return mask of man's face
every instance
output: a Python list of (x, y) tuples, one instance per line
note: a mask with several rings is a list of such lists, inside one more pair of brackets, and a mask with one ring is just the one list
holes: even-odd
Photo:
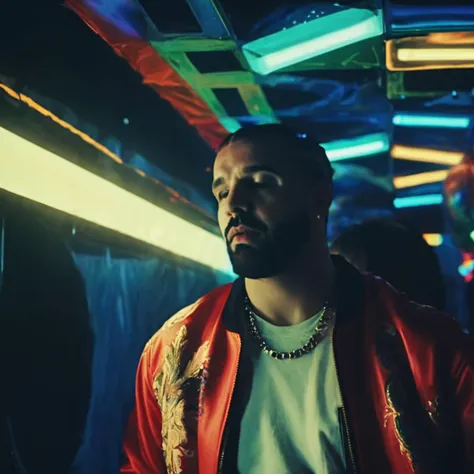
[(213, 192), (218, 202), (218, 221), (225, 240), (235, 273), (243, 277), (255, 279), (272, 277), (284, 272), (295, 259), (301, 256), (311, 239), (313, 217), (310, 211), (307, 184), (291, 169), (291, 160), (278, 155), (282, 152), (276, 146), (252, 145), (242, 142), (238, 142), (229, 145), (218, 153), (214, 166)]

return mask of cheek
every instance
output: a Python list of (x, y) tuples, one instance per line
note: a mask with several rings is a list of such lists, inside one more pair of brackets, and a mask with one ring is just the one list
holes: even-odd
[(226, 228), (228, 224), (228, 219), (225, 214), (222, 208), (218, 208), (217, 216), (218, 222), (219, 227), (222, 235), (224, 235)]

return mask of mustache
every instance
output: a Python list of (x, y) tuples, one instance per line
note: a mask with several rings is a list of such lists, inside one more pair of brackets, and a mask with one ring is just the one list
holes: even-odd
[(229, 222), (225, 231), (225, 236), (227, 240), (229, 232), (232, 228), (240, 226), (244, 226), (254, 230), (264, 232), (267, 230), (265, 225), (253, 216), (250, 214), (237, 214), (237, 216), (232, 218)]

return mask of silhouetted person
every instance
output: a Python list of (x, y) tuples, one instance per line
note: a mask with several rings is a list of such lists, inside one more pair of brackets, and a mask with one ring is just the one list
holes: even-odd
[(445, 287), (440, 265), (436, 254), (420, 234), (405, 227), (398, 222), (387, 219), (376, 219), (348, 227), (335, 239), (331, 247), (331, 252), (343, 256), (360, 271), (368, 272), (381, 277), (401, 292), (406, 294), (411, 300), (421, 304), (429, 305), (443, 311), (445, 305)]
[(84, 284), (71, 255), (61, 240), (41, 227), (27, 214), (10, 212), (5, 219), (4, 274), (0, 292), (1, 404), (1, 426), (0, 473), (55, 474), (66, 474), (81, 443), (90, 399), (93, 339)]

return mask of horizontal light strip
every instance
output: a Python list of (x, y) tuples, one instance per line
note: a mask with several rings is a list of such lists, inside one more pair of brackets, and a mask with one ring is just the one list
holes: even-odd
[(363, 157), (388, 152), (390, 148), (390, 142), (387, 134), (383, 133), (378, 133), (359, 137), (334, 141), (322, 144), (323, 147), (326, 151), (328, 158), (332, 162)]
[(399, 189), (417, 186), (425, 184), (440, 182), (445, 180), (448, 174), (448, 170), (437, 170), (439, 171), (434, 171), (404, 176), (400, 176), (394, 177), (393, 181), (395, 189)]
[(404, 208), (408, 208), (425, 206), (438, 205), (443, 202), (443, 196), (440, 194), (428, 194), (426, 195), (414, 196), (395, 198), (394, 201), (394, 206), (399, 209)]
[(438, 115), (428, 115), (404, 113), (400, 113), (393, 116), (393, 124), (397, 126), (414, 127), (452, 128), (469, 128), (471, 118), (465, 117), (448, 116)]
[(421, 162), (439, 164), (451, 166), (459, 164), (464, 157), (464, 153), (458, 152), (453, 152), (423, 148), (419, 148), (401, 145), (394, 145), (391, 151), (392, 158), (403, 160)]
[(437, 61), (441, 62), (474, 61), (474, 48), (458, 48), (401, 48), (397, 50), (397, 59), (404, 62), (432, 62)]
[[(18, 93), (4, 84), (0, 83), (0, 89), (13, 98), (24, 103), (37, 112), (50, 119), (57, 124), (80, 138), (85, 142), (89, 144), (112, 159), (119, 164), (123, 164), (121, 158), (103, 145), (99, 143), (91, 137), (71, 125), (58, 117), (50, 111), (40, 105), (32, 99), (24, 94)], [(197, 210), (208, 217), (213, 217), (210, 213), (193, 202), (190, 201), (180, 194), (175, 190), (153, 176), (147, 175), (142, 171), (136, 168), (131, 167), (129, 168), (141, 176), (151, 180), (157, 185), (163, 188), (177, 199), (189, 206)]]
[(164, 250), (223, 272), (231, 273), (230, 264), (223, 239), (177, 216), (172, 214), (96, 175), (0, 127), (0, 188), (15, 194), (155, 246)]
[(368, 10), (351, 8), (300, 24), (273, 34), (264, 37), (244, 45), (243, 52), (252, 69), (258, 73), (265, 75), (277, 70), (284, 68), (335, 50), (354, 43), (383, 34), (383, 26), (381, 10), (376, 13)]
[(89, 136), (58, 117), (48, 110), (40, 105), (29, 97), (23, 94), (18, 93), (9, 87), (1, 83), (0, 84), (0, 88), (11, 97), (26, 104), (39, 113), (49, 118), (56, 123), (79, 137), (84, 141), (94, 147), (99, 151), (105, 154), (119, 164), (123, 164), (122, 159), (117, 155), (104, 146), (93, 139)]
[(441, 234), (431, 233), (425, 233), (427, 234), (423, 234), (423, 237), (428, 244), (433, 247), (437, 247), (441, 245), (442, 245), (443, 241), (444, 240), (442, 235)]

